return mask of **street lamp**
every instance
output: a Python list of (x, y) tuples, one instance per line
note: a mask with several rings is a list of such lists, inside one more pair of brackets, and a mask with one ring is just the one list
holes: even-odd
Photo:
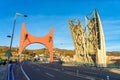
[(9, 35), (6, 37), (11, 38), (10, 46), (8, 51), (6, 53), (7, 58), (8, 56), (8, 61), (9, 63), (9, 59), (12, 55), (11, 50), (13, 40), (15, 27), (16, 21), (17, 16), (20, 16), (27, 17), (27, 15), (19, 13), (16, 13), (14, 19), (13, 27), (12, 31), (12, 35)]
[(27, 17), (27, 15), (19, 13), (16, 13), (15, 15), (13, 27), (12, 33), (10, 46), (10, 50), (11, 50), (13, 39), (15, 27), (16, 21), (17, 16), (20, 16)]
[[(8, 59), (7, 60), (7, 72), (8, 70), (9, 59), (12, 55), (11, 51), (13, 39), (15, 27), (16, 21), (17, 16), (21, 16), (26, 17), (28, 16), (20, 13), (16, 13), (14, 19), (13, 27), (12, 31), (12, 35), (7, 35), (8, 38), (11, 38), (10, 46), (8, 51), (6, 52), (5, 57), (6, 55)], [(7, 76), (7, 78), (8, 78), (8, 77)]]

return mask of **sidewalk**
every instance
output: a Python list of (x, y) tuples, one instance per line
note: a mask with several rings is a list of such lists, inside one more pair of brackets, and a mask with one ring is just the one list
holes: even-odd
[(0, 68), (0, 80), (5, 80), (6, 76), (6, 66), (8, 65), (1, 65)]
[(115, 73), (120, 74), (120, 69), (114, 68), (110, 68), (112, 69), (108, 68), (108, 71)]

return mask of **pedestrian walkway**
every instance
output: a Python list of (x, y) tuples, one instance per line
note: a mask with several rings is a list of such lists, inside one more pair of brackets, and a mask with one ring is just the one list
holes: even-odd
[(112, 69), (108, 68), (107, 70), (114, 73), (120, 74), (120, 69), (114, 68), (110, 68)]
[(6, 66), (8, 65), (1, 65), (0, 68), (0, 80), (5, 80), (6, 76), (6, 71), (7, 67)]

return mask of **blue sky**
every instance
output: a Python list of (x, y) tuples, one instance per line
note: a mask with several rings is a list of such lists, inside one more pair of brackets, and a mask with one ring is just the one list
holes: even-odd
[[(7, 38), (6, 36), (11, 34), (12, 32), (13, 23), (15, 14), (17, 12), (28, 15), (28, 17), (26, 18), (18, 16), (17, 19), (16, 25), (14, 38), (13, 43), (13, 47), (17, 47), (19, 46), (19, 42), (21, 29), (22, 22), (24, 22), (29, 33), (30, 33), (35, 36), (43, 36), (47, 34), (49, 31), (51, 26), (52, 27), (54, 28), (54, 46), (55, 48), (68, 49), (74, 49), (73, 43), (69, 27), (68, 22), (69, 18), (71, 20), (77, 17), (79, 18), (79, 19), (83, 24), (84, 27), (85, 25), (85, 18), (84, 20), (85, 15), (86, 15), (92, 11), (93, 11), (96, 7), (98, 11), (102, 22), (105, 38), (106, 43), (106, 47), (107, 51), (120, 51), (120, 7), (120, 1), (118, 0), (0, 0), (0, 29), (0, 46), (9, 46), (10, 44), (10, 38)], [(32, 44), (28, 46), (27, 45), (27, 49), (37, 49), (45, 47), (41, 44)]]

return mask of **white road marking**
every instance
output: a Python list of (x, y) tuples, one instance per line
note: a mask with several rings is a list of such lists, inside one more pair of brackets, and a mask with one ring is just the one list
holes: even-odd
[(85, 71), (82, 72), (92, 74), (97, 74), (97, 73)]
[(44, 73), (47, 75), (51, 77), (55, 77), (55, 76), (49, 73)]
[[(68, 74), (74, 76), (76, 76), (82, 78), (93, 80), (95, 80), (94, 77), (92, 77), (80, 74), (78, 75), (73, 74), (73, 72), (70, 72), (66, 71), (62, 73)], [(55, 69), (49, 67), (41, 66), (42, 67), (47, 69), (54, 70), (60, 72), (61, 72), (61, 70)], [(40, 67), (40, 66), (39, 65), (39, 67)]]
[[(95, 80), (95, 78), (90, 76), (83, 75), (81, 74), (77, 75), (72, 72), (66, 71), (65, 71), (62, 73), (68, 74), (73, 76), (77, 76), (78, 77), (87, 79), (91, 80)], [(47, 69), (54, 70), (58, 72), (61, 72), (61, 70), (52, 68), (50, 67), (42, 66), (44, 65), (40, 65), (36, 64), (40, 67), (42, 67)], [(49, 73), (46, 74), (49, 75)], [(96, 74), (98, 73), (93, 73)], [(87, 72), (86, 71), (86, 73), (87, 73)]]
[(21, 69), (23, 73), (27, 79), (27, 80), (31, 80), (30, 79), (24, 71), (21, 65)]

